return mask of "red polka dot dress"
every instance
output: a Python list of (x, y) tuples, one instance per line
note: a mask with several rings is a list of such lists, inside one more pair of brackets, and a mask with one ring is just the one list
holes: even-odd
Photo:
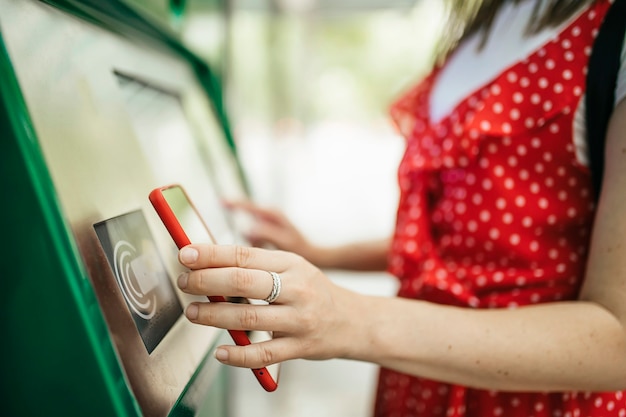
[[(574, 117), (584, 93), (586, 67), (593, 39), (609, 4), (606, 0), (590, 6), (567, 25), (557, 36), (522, 60), (509, 67), (463, 100), (445, 117), (436, 123), (429, 118), (429, 97), (442, 67), (438, 68), (392, 106), (392, 116), (408, 142), (398, 173), (401, 193), (389, 269), (401, 281), (399, 296), (470, 308), (509, 308), (576, 298), (583, 277), (594, 209), (589, 170), (579, 162), (574, 141)], [(468, 417), (472, 416), (535, 417), (626, 417), (626, 399), (623, 393), (518, 393), (478, 390), (410, 376), (383, 368), (380, 373), (375, 412), (376, 417)]]

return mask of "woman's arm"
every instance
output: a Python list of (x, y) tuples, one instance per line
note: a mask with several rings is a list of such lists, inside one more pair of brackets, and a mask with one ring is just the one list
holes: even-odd
[[(197, 261), (182, 262), (193, 268), (211, 265), (209, 269), (199, 269), (179, 278), (179, 287), (192, 294), (241, 296), (263, 300), (271, 292), (272, 282), (267, 270), (277, 271), (282, 277), (282, 292), (275, 304), (258, 306), (223, 303), (194, 303), (186, 309), (186, 315), (192, 322), (224, 328), (246, 330), (272, 330), (275, 340), (243, 347), (221, 346), (215, 356), (225, 364), (255, 368), (296, 358), (315, 359), (345, 358), (371, 362), (419, 376), (486, 389), (528, 391), (573, 390), (612, 390), (626, 387), (626, 340), (622, 323), (604, 307), (601, 300), (553, 303), (510, 310), (473, 310), (399, 298), (374, 297), (355, 293), (333, 284), (321, 271), (294, 254), (253, 248), (193, 245), (200, 252)], [(183, 250), (180, 257), (186, 260), (187, 253)]]
[(317, 253), (310, 261), (315, 265), (323, 269), (341, 269), (357, 271), (382, 271), (386, 269), (388, 252), (391, 238), (357, 242), (334, 247), (317, 247)]
[(278, 272), (282, 277), (282, 292), (277, 301), (269, 306), (234, 305), (226, 303), (193, 303), (185, 312), (196, 323), (235, 329), (261, 329), (274, 331), (275, 340), (245, 347), (225, 346), (217, 350), (216, 357), (227, 364), (254, 368), (294, 358), (323, 359), (338, 357), (367, 361), (416, 375), (479, 388), (516, 391), (613, 390), (626, 388), (626, 103), (620, 103), (608, 130), (604, 185), (595, 224), (585, 285), (578, 301), (560, 302), (509, 309), (478, 310), (459, 308), (406, 299), (375, 297), (354, 293), (335, 285), (318, 269), (300, 257), (290, 253), (250, 248), (194, 245), (195, 250), (181, 250), (181, 261), (195, 271), (180, 278), (179, 285), (185, 291), (195, 294), (241, 296), (262, 299), (270, 293), (272, 282), (268, 270)]

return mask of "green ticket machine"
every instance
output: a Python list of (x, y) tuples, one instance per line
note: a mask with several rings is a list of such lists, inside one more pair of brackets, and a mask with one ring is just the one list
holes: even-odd
[(185, 186), (219, 243), (238, 242), (236, 219), (221, 208), (220, 198), (244, 198), (246, 190), (224, 110), (218, 71), (188, 50), (172, 35), (123, 0), (0, 0), (0, 198), (2, 350), (1, 358), (2, 394), (0, 414), (8, 416), (228, 416), (227, 370), (211, 357), (216, 344), (230, 342), (225, 331), (191, 324), (183, 317), (183, 309), (193, 298), (177, 290), (175, 281), (182, 268), (177, 261), (177, 249), (148, 201), (151, 189), (176, 182)]

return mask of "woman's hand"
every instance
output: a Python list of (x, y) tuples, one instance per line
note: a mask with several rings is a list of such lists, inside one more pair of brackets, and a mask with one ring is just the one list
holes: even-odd
[(252, 230), (248, 234), (247, 238), (253, 246), (262, 247), (269, 245), (278, 249), (295, 253), (301, 256), (318, 267), (324, 269), (338, 269), (368, 271), (384, 271), (387, 267), (387, 254), (390, 243), (390, 238), (379, 239), (350, 243), (332, 247), (317, 246), (308, 241), (283, 213), (277, 210), (262, 208), (248, 201), (238, 202), (227, 201), (223, 203), (228, 209), (245, 211), (253, 216), (256, 222)]
[(233, 330), (261, 330), (272, 331), (274, 336), (272, 340), (245, 346), (221, 346), (216, 353), (216, 358), (226, 364), (242, 367), (257, 368), (295, 358), (322, 359), (346, 356), (353, 338), (349, 335), (355, 330), (348, 324), (356, 318), (351, 316), (359, 313), (354, 303), (360, 296), (335, 285), (317, 268), (299, 256), (288, 252), (233, 246), (207, 245), (189, 245), (179, 252), (179, 261), (192, 270), (179, 276), (178, 285), (185, 293), (210, 296), (242, 297), (261, 300), (267, 298), (273, 287), (273, 280), (269, 270), (278, 273), (282, 282), (280, 294), (274, 303), (265, 305), (198, 302), (190, 304), (184, 311), (189, 320), (195, 323)]
[(231, 210), (241, 210), (250, 214), (254, 217), (255, 223), (253, 227), (248, 233), (247, 238), (253, 246), (260, 247), (266, 247), (269, 245), (277, 249), (288, 251), (298, 254), (310, 261), (316, 264), (318, 248), (309, 242), (297, 228), (283, 213), (278, 210), (260, 207), (249, 201), (225, 201), (224, 206)]

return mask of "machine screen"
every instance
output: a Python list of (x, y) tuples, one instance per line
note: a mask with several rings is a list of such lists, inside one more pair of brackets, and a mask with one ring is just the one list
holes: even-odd
[(190, 241), (194, 243), (217, 243), (206, 225), (205, 225), (196, 209), (187, 198), (182, 188), (178, 187), (170, 187), (163, 190), (163, 196), (164, 196)]
[(113, 271), (116, 283), (124, 298), (134, 322), (149, 353), (153, 351), (182, 313), (182, 307), (156, 247), (142, 211), (138, 210), (93, 225), (103, 248), (110, 266)]

